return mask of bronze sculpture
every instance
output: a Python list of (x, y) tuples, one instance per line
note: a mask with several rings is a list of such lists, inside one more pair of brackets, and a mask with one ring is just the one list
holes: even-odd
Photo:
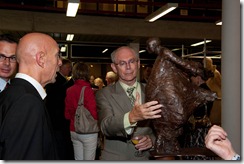
[(175, 154), (179, 153), (180, 149), (179, 143), (177, 137), (181, 135), (183, 131), (182, 127), (187, 121), (190, 116), (198, 105), (205, 103), (208, 101), (213, 101), (217, 98), (216, 94), (212, 92), (196, 86), (191, 83), (188, 77), (192, 75), (194, 76), (199, 75), (204, 78), (204, 69), (201, 63), (181, 59), (170, 50), (162, 46), (160, 40), (157, 38), (150, 38), (147, 42), (147, 49), (149, 53), (154, 53), (158, 55), (153, 66), (148, 82), (146, 86), (146, 101), (156, 100), (163, 105), (162, 109), (161, 118), (156, 119), (152, 120), (153, 127), (156, 133), (156, 140), (154, 146), (154, 152), (161, 154)]

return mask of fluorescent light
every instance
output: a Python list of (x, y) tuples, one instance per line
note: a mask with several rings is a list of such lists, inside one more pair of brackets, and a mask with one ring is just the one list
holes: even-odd
[(176, 49), (172, 49), (171, 51), (177, 51), (181, 49), (178, 48), (174, 48)]
[(165, 15), (173, 10), (178, 7), (178, 3), (167, 3), (167, 4), (163, 6), (154, 12), (150, 14), (150, 15), (145, 18), (146, 21), (152, 22), (156, 20)]
[[(205, 43), (204, 41), (203, 41), (190, 45), (193, 46), (197, 46), (201, 45)], [(212, 40), (206, 40), (206, 44), (207, 43), (212, 42)]]
[(77, 13), (79, 6), (80, 0), (68, 0), (68, 5), (66, 15), (68, 17), (75, 17)]
[(222, 21), (218, 21), (217, 20), (216, 25), (222, 25)]
[(142, 53), (146, 51), (147, 50), (143, 50), (139, 51), (139, 53)]
[(109, 50), (107, 48), (103, 50), (102, 53), (104, 53)]
[(72, 41), (74, 37), (74, 34), (68, 34), (66, 38), (66, 41)]
[(66, 52), (66, 46), (62, 46), (60, 50), (62, 52)]

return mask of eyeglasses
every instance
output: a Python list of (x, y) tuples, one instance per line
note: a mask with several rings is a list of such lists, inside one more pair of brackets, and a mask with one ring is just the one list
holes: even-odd
[(18, 62), (17, 61), (16, 56), (15, 55), (8, 57), (2, 54), (0, 54), (0, 62), (6, 61), (6, 59), (9, 59), (9, 62), (14, 63)]
[(121, 67), (126, 67), (124, 66), (130, 65), (130, 66), (135, 64), (139, 61), (136, 59), (131, 59), (127, 62), (125, 61), (121, 61), (118, 63), (113, 63)]

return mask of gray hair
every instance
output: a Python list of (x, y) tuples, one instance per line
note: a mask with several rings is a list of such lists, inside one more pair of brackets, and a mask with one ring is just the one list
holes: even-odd
[(120, 47), (115, 50), (111, 53), (111, 59), (113, 63), (115, 63), (115, 59), (116, 55), (121, 49), (125, 49), (126, 48), (131, 50), (138, 60), (139, 58), (139, 53), (136, 52), (135, 49), (129, 46), (124, 46)]

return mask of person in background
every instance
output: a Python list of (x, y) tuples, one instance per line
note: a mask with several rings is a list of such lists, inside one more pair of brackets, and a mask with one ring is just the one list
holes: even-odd
[[(96, 92), (96, 99), (98, 111), (99, 124), (104, 137), (104, 147), (101, 153), (101, 160), (149, 160), (149, 151), (152, 147), (155, 140), (155, 136), (150, 126), (150, 119), (153, 119), (161, 117), (160, 113), (162, 105), (157, 102), (158, 101), (145, 102), (145, 86), (137, 81), (137, 76), (140, 66), (140, 61), (138, 53), (131, 47), (123, 46), (114, 51), (111, 55), (111, 59), (112, 61), (111, 66), (113, 70), (118, 76), (118, 81), (114, 85), (110, 85)], [(131, 141), (131, 137), (135, 131), (142, 136), (138, 143), (140, 144), (134, 145)], [(143, 151), (141, 158), (135, 154), (138, 150)], [(127, 93), (127, 89), (132, 92)], [(133, 89), (129, 88), (133, 86)]]
[(221, 127), (217, 125), (213, 125), (208, 132), (205, 138), (205, 141), (206, 147), (215, 153), (220, 157), (225, 160), (240, 160), (240, 155), (235, 152), (230, 141), (227, 137), (227, 134), (225, 130)]
[(94, 83), (95, 78), (94, 75), (91, 75), (89, 80), (92, 88), (95, 92), (96, 91), (98, 90), (98, 85), (97, 87)]
[(89, 81), (91, 85), (94, 84), (95, 77), (93, 76), (95, 75), (91, 75)]
[[(211, 71), (213, 74), (213, 76), (208, 79), (207, 79), (206, 83), (209, 88), (214, 92), (215, 92), (220, 99), (222, 97), (221, 86), (221, 81), (222, 77), (219, 71), (217, 70), (216, 65), (213, 65), (213, 62), (211, 58), (210, 57), (206, 57), (206, 69), (207, 71)], [(203, 62), (204, 64), (204, 59)]]
[(73, 79), (67, 80), (67, 77), (71, 75), (72, 67), (72, 62), (68, 59), (62, 58), (62, 65), (61, 65), (57, 74), (55, 83), (51, 83), (47, 85), (45, 87), (47, 95), (46, 100), (46, 105), (51, 121), (52, 122), (55, 134), (58, 144), (58, 150), (60, 159), (66, 160), (70, 160), (74, 159), (73, 148), (70, 136), (69, 125), (70, 124), (69, 120), (65, 119), (64, 113), (65, 107), (65, 102), (66, 92), (67, 88), (73, 85)]
[(98, 77), (96, 78), (95, 78), (94, 82), (95, 86), (99, 87), (98, 88), (98, 90), (103, 89), (101, 88), (105, 87), (104, 83), (102, 79), (103, 78)]
[(221, 125), (221, 113), (222, 109), (221, 104), (222, 93), (221, 88), (221, 81), (222, 77), (220, 73), (217, 69), (217, 66), (213, 64), (213, 62), (212, 58), (208, 57), (205, 57), (202, 62), (205, 63), (207, 72), (211, 72), (212, 76), (207, 79), (206, 82), (207, 86), (211, 89), (210, 90), (216, 93), (218, 97), (214, 102), (213, 105), (210, 115), (210, 119), (212, 123), (217, 125)]
[(146, 65), (143, 71), (143, 80), (142, 78), (141, 83), (147, 83), (147, 82), (152, 70), (152, 65)]
[(12, 36), (7, 34), (4, 34), (0, 35), (0, 92), (2, 92), (10, 82), (10, 79), (13, 78), (16, 73), (17, 69), (17, 63), (16, 56), (17, 40)]
[(44, 101), (46, 94), (44, 87), (49, 83), (55, 82), (56, 73), (59, 69), (59, 67), (62, 63), (59, 54), (59, 48), (57, 43), (51, 36), (41, 33), (28, 33), (20, 39), (16, 52), (17, 60), (19, 64), (19, 69), (14, 79), (12, 79), (10, 86), (0, 94), (0, 159), (5, 160), (47, 160), (58, 159), (56, 143), (52, 126)]
[(75, 114), (78, 104), (82, 87), (86, 86), (86, 88), (84, 92), (84, 105), (89, 111), (94, 119), (96, 120), (98, 119), (96, 105), (95, 96), (94, 92), (91, 87), (89, 80), (89, 67), (84, 63), (79, 62), (74, 65), (74, 66), (72, 70), (72, 77), (74, 80), (74, 85), (67, 89), (66, 93), (65, 104), (65, 118), (69, 120), (70, 120), (70, 129), (71, 139), (73, 143), (74, 152), (75, 160), (94, 160), (96, 155), (97, 142), (98, 138), (98, 133), (86, 134), (79, 134), (75, 132), (74, 121)]
[(106, 78), (105, 79), (107, 83), (107, 85), (111, 85), (116, 83), (114, 82), (116, 82), (118, 78), (117, 79), (117, 74), (112, 71), (110, 71), (106, 73)]

